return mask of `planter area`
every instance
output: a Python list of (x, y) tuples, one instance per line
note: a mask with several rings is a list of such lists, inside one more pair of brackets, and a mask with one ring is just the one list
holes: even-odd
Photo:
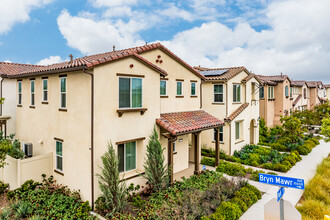
[[(146, 190), (138, 194), (134, 193), (130, 193), (129, 203), (125, 210), (121, 213), (116, 213), (112, 215), (112, 219), (205, 219), (237, 219), (253, 204), (261, 198), (261, 194), (258, 189), (250, 185), (245, 181), (235, 181), (224, 178), (221, 173), (213, 171), (204, 171), (189, 178), (183, 178), (182, 181), (176, 182), (170, 187), (149, 195)], [(108, 214), (103, 208), (100, 202), (97, 207), (99, 213), (105, 216)], [(132, 186), (131, 188), (137, 188)]]

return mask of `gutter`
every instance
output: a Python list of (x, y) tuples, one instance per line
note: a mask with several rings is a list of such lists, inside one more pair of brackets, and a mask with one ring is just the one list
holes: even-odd
[(91, 129), (91, 148), (90, 146), (91, 154), (91, 201), (92, 211), (94, 211), (94, 74), (90, 72), (86, 72), (87, 68), (85, 68), (84, 67), (83, 72), (91, 76)]
[[(4, 78), (2, 76), (1, 82), (0, 80), (1, 92), (0, 90), (1, 94), (1, 98), (3, 98), (3, 87), (2, 89), (3, 85)], [(3, 105), (1, 102), (0, 106), (1, 104), (0, 111), (0, 116), (2, 116), (2, 111), (3, 113), (2, 108), (3, 110)]]

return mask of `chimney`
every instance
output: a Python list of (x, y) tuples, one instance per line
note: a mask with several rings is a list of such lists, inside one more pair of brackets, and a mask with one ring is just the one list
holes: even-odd
[(145, 45), (148, 45), (148, 42), (145, 42)]
[(71, 54), (69, 55), (70, 59), (70, 62), (73, 62), (73, 55)]
[(113, 45), (113, 51), (115, 51), (115, 45)]

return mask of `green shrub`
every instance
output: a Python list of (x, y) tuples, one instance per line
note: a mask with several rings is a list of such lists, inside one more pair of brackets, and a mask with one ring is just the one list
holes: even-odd
[(34, 180), (27, 180), (18, 188), (14, 190), (7, 192), (7, 199), (10, 200), (15, 199), (20, 199), (23, 195), (24, 193), (35, 190), (37, 187), (42, 185), (41, 183), (33, 181)]
[(315, 142), (310, 139), (306, 141), (305, 140), (304, 145), (305, 145), (312, 149), (313, 148), (317, 145), (314, 143)]
[(248, 207), (248, 205), (244, 202), (242, 198), (238, 197), (234, 197), (230, 202), (231, 202), (238, 205), (242, 212), (243, 213), (247, 211)]
[(216, 171), (220, 172), (225, 173), (232, 176), (244, 176), (246, 175), (246, 171), (244, 166), (239, 164), (236, 164), (224, 161), (220, 161), (219, 165), (216, 169)]
[(242, 213), (242, 212), (239, 206), (236, 204), (229, 202), (222, 202), (218, 208), (217, 209), (215, 213), (210, 216), (210, 219), (213, 220), (220, 220), (224, 219), (225, 220), (238, 220)]
[(311, 148), (305, 145), (301, 145), (303, 146), (298, 146), (296, 150), (298, 151), (300, 155), (307, 155), (311, 152)]
[(2, 194), (8, 189), (9, 185), (10, 184), (3, 183), (1, 180), (0, 182), (0, 196)]
[(215, 164), (215, 158), (203, 157), (201, 160), (201, 164), (211, 166), (213, 166), (214, 168)]
[(293, 155), (294, 155), (297, 161), (301, 161), (302, 159), (302, 158), (297, 150), (295, 150), (290, 153)]
[(255, 186), (248, 184), (246, 187), (252, 191), (253, 191), (253, 193), (257, 196), (258, 200), (261, 199), (262, 196), (260, 190), (255, 187)]
[(316, 145), (319, 145), (320, 144), (319, 140), (318, 140), (315, 138), (310, 138), (309, 140), (313, 141)]
[(278, 151), (288, 151), (287, 147), (285, 145), (278, 143), (273, 143), (275, 144), (271, 144), (271, 148)]
[(258, 199), (257, 195), (253, 194), (255, 193), (247, 187), (243, 187), (234, 194), (234, 198), (239, 198), (244, 201), (245, 204), (249, 207), (257, 201), (258, 201)]

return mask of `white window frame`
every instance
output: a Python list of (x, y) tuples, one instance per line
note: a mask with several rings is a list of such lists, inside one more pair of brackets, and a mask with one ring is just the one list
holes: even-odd
[[(191, 92), (191, 96), (197, 96), (197, 83), (195, 82), (191, 82), (191, 90), (190, 88)], [(192, 94), (192, 90), (194, 84), (195, 90), (195, 94)]]
[[(30, 80), (30, 106), (35, 106), (35, 101), (36, 103), (35, 96), (35, 80)], [(33, 90), (34, 90), (32, 93), (32, 83), (33, 85)], [(33, 104), (32, 101), (32, 99), (33, 100)], [(33, 99), (32, 98), (33, 96)]]
[[(56, 156), (55, 160), (56, 164), (55, 162), (55, 169), (60, 172), (62, 173), (63, 171), (63, 141), (56, 140), (55, 145), (55, 158)], [(56, 146), (57, 148), (57, 143), (61, 143), (62, 149), (62, 156), (61, 156), (57, 154), (57, 151)], [(57, 164), (58, 157), (60, 157), (62, 160), (62, 170), (58, 169)]]
[[(131, 141), (134, 142), (135, 142), (135, 155), (136, 153), (135, 158), (136, 158), (135, 161), (135, 168), (130, 170), (126, 170), (126, 145), (127, 143), (131, 143), (131, 142), (123, 143), (124, 147), (124, 159), (123, 157), (124, 163), (124, 171), (119, 171), (120, 174), (122, 174), (133, 171), (137, 169), (137, 161), (138, 157), (137, 146), (137, 141)], [(118, 144), (117, 147), (117, 153), (118, 151), (118, 146), (122, 144)]]
[[(222, 143), (224, 142), (224, 135), (223, 126), (219, 127), (219, 137), (218, 135), (219, 139), (219, 142)], [(214, 141), (216, 141), (215, 138), (215, 134), (216, 130), (215, 128), (213, 132), (214, 138), (213, 137)], [(222, 134), (222, 140), (220, 140), (220, 134)], [(220, 128), (222, 128), (222, 132), (221, 129)]]
[(165, 82), (165, 94), (162, 95), (161, 93), (160, 96), (167, 96), (167, 80), (160, 80), (160, 82)]
[(177, 152), (176, 151), (176, 141), (174, 141), (173, 144), (173, 153)]
[(274, 86), (268, 86), (268, 99), (274, 99)]
[[(236, 96), (235, 98), (234, 96), (234, 92), (233, 95), (233, 103), (241, 103), (241, 97), (242, 89), (241, 84), (233, 84), (233, 92), (236, 85)], [(239, 101), (237, 101), (238, 96), (237, 95), (237, 88), (240, 87), (240, 90)], [(234, 99), (236, 98), (236, 102)]]
[[(42, 98), (43, 102), (47, 102), (48, 100), (48, 79), (42, 79), (42, 94), (43, 100)], [(45, 91), (44, 87), (44, 84), (45, 80), (47, 83), (47, 88)], [(47, 99), (45, 99), (44, 93), (46, 92), (47, 94)]]
[[(18, 85), (17, 89), (18, 93), (18, 101), (17, 99), (18, 105), (22, 105), (22, 81), (18, 81)], [(21, 91), (18, 89), (21, 88)]]
[[(213, 102), (215, 103), (224, 103), (224, 88), (223, 84), (214, 84), (213, 87)], [(215, 93), (215, 88), (214, 90), (215, 86), (222, 86), (222, 93)], [(220, 102), (215, 100), (215, 94), (222, 94), (222, 102), (220, 100)]]
[[(176, 96), (183, 96), (183, 81), (176, 81)], [(181, 83), (181, 94), (178, 94), (178, 83)]]
[[(241, 140), (241, 124), (242, 122), (241, 121), (237, 121), (236, 123), (235, 121), (235, 138), (236, 142), (237, 140)], [(237, 138), (236, 134), (237, 124), (238, 126), (239, 131), (238, 129), (238, 136), (240, 137)]]
[[(143, 78), (139, 77), (130, 77), (120, 76), (118, 80), (118, 105), (119, 109), (139, 109), (143, 107)], [(130, 79), (130, 102), (130, 107), (119, 107), (120, 101), (120, 91), (119, 91), (120, 89), (119, 84), (120, 78), (126, 78)], [(142, 90), (141, 93), (141, 107), (132, 107), (132, 81), (131, 79), (135, 79), (133, 78), (137, 79), (141, 79)]]
[[(67, 77), (65, 76), (61, 77), (60, 78), (60, 109), (67, 109)], [(62, 92), (61, 87), (61, 81), (64, 77), (65, 79), (65, 92)], [(62, 94), (65, 94), (65, 107), (62, 106)]]

